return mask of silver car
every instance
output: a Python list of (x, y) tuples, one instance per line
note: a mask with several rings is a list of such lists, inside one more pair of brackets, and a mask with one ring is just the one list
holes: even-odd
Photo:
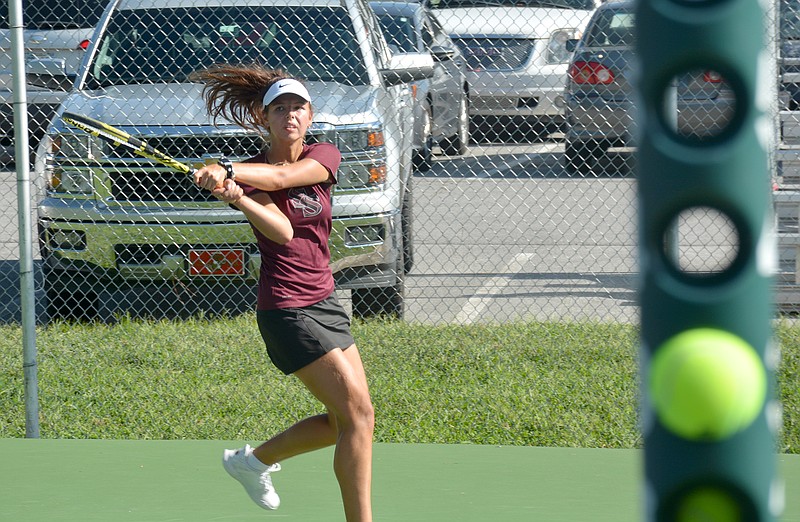
[(595, 0), (429, 0), (434, 13), (464, 54), (468, 69), (467, 79), (470, 87), (470, 116), (478, 129), (484, 121), (492, 126), (497, 122), (547, 131), (561, 129), (564, 117), (563, 88), (570, 52), (566, 48), (566, 41), (579, 37), (596, 6)]
[[(566, 104), (565, 167), (568, 174), (588, 175), (606, 173), (610, 158), (610, 150), (631, 148), (635, 134), (633, 88), (631, 81), (634, 65), (634, 3), (627, 0), (608, 2), (597, 9), (581, 39), (570, 46), (575, 48), (569, 68), (565, 94)], [(721, 134), (733, 117), (735, 100), (734, 93), (723, 77), (714, 70), (694, 69), (678, 75), (673, 79), (674, 89), (666, 89), (665, 98), (664, 125), (673, 127), (681, 140), (710, 140)]]
[[(64, 81), (51, 85), (46, 89), (28, 86), (28, 116), (31, 146), (35, 146), (69, 88), (82, 61), (94, 30), (109, 0), (60, 0), (38, 1), (29, 0), (23, 3), (23, 36), (26, 60), (39, 59), (50, 59), (66, 73)], [(14, 160), (14, 148), (11, 33), (7, 27), (0, 30), (0, 161), (7, 163)], [(0, 2), (0, 19), (9, 21), (9, 2)]]
[(469, 139), (468, 88), (466, 77), (466, 63), (461, 53), (430, 10), (423, 3), (402, 1), (377, 1), (370, 4), (377, 16), (387, 41), (394, 52), (401, 53), (431, 52), (434, 59), (434, 77), (414, 82), (411, 86), (414, 99), (415, 128), (414, 145), (414, 162), (417, 169), (426, 171), (432, 164), (432, 148), (438, 144), (445, 155), (461, 155), (467, 152)]

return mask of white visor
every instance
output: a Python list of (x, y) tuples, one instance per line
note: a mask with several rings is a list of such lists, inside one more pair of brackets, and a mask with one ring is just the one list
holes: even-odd
[(265, 94), (263, 100), (263, 106), (267, 106), (280, 96), (286, 94), (294, 94), (309, 102), (312, 101), (307, 90), (299, 81), (292, 79), (282, 79), (273, 83)]

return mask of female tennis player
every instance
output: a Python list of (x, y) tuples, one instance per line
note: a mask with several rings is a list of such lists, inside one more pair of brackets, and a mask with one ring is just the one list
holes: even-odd
[(301, 82), (278, 71), (256, 66), (218, 66), (196, 73), (193, 80), (203, 82), (205, 106), (215, 122), (220, 116), (241, 126), (267, 134), (268, 149), (239, 164), (224, 160), (196, 171), (195, 183), (243, 212), (251, 224), (262, 259), (257, 296), (257, 322), (271, 361), (285, 374), (294, 374), (327, 409), (327, 413), (303, 419), (255, 448), (248, 446), (223, 452), (223, 464), (228, 473), (242, 484), (252, 499), (263, 509), (276, 509), (280, 502), (270, 475), (281, 468), (279, 463), (293, 456), (335, 444), (334, 471), (339, 484), (347, 522), (372, 521), (371, 496), (372, 452), (374, 414), (363, 363), (350, 331), (350, 320), (334, 295), (334, 281), (330, 267), (329, 237), (331, 230), (331, 190), (341, 158), (339, 150), (330, 143), (304, 144), (304, 137), (314, 116), (309, 93)]

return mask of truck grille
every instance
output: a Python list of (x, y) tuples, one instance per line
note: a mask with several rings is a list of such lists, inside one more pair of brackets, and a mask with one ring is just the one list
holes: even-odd
[[(206, 202), (217, 201), (210, 193), (197, 187), (190, 176), (170, 170), (166, 167), (154, 167), (153, 163), (138, 157), (132, 157), (129, 151), (121, 146), (108, 151), (108, 158), (125, 161), (126, 169), (109, 171), (113, 198), (118, 201), (143, 202)], [(207, 158), (225, 156), (235, 161), (254, 156), (265, 147), (263, 140), (259, 135), (222, 136), (218, 135), (185, 135), (183, 136), (139, 136), (151, 146), (178, 160), (191, 165), (201, 163)], [(308, 135), (306, 141), (310, 143), (321, 139), (319, 135)]]
[[(211, 135), (184, 135), (182, 136), (139, 136), (151, 146), (176, 159), (183, 159), (189, 162), (198, 161), (199, 158), (212, 156), (217, 157), (223, 156), (239, 159), (253, 156), (265, 147), (262, 138), (256, 135), (219, 136)], [(129, 153), (124, 147), (113, 148), (108, 157), (123, 158), (131, 157)]]
[(112, 195), (115, 200), (120, 201), (145, 202), (208, 202), (217, 200), (209, 192), (201, 189), (194, 184), (191, 176), (177, 172), (165, 171), (139, 170), (134, 173), (114, 171), (109, 173), (112, 184)]

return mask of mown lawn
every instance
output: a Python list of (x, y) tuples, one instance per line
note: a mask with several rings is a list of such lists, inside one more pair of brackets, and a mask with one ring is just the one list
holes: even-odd
[[(459, 443), (575, 447), (633, 448), (642, 446), (638, 426), (638, 394), (637, 327), (617, 324), (537, 323), (455, 326), (432, 326), (378, 320), (353, 322), (353, 332), (365, 360), (377, 415), (376, 442)], [(259, 441), (304, 416), (321, 411), (319, 405), (294, 378), (286, 378), (270, 365), (251, 313), (232, 318), (182, 321), (121, 321), (115, 325), (56, 323), (37, 329), (41, 437), (48, 438), (227, 439)], [(0, 326), (0, 438), (25, 436), (21, 327), (13, 325)], [(784, 412), (784, 430), (779, 439), (779, 451), (800, 454), (800, 326), (781, 321), (775, 329), (782, 348), (782, 361), (776, 378)]]

